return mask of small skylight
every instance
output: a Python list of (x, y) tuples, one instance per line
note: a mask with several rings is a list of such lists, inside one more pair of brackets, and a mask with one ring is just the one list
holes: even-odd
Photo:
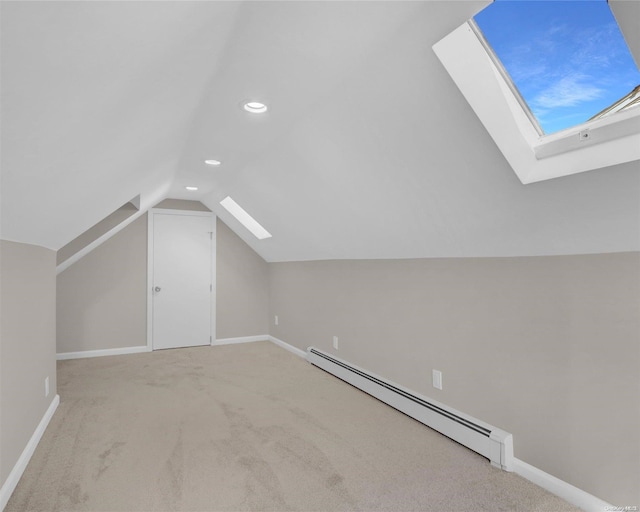
[(189, 191), (197, 191), (198, 189), (198, 187), (194, 186), (185, 186), (185, 189)]
[(255, 236), (260, 240), (272, 237), (272, 235), (263, 227), (249, 214), (241, 207), (229, 196), (228, 196), (219, 203), (230, 213), (246, 228)]
[(221, 164), (222, 163), (218, 160), (214, 159), (207, 159), (206, 161), (205, 159), (205, 164), (209, 165), (210, 166), (220, 166)]
[[(537, 0), (497, 0), (475, 16), (474, 20), (544, 133), (548, 134), (579, 125), (617, 104), (640, 84), (640, 74), (606, 0), (541, 1)], [(626, 102), (623, 108), (629, 108), (639, 103)]]

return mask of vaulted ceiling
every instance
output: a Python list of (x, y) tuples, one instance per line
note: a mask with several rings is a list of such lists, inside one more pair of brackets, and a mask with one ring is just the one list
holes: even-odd
[[(137, 194), (144, 209), (167, 197), (202, 200), (268, 261), (315, 259), (498, 256), (588, 253), (640, 250), (640, 170), (637, 161), (530, 185), (522, 185), (433, 52), (431, 46), (487, 5), (486, 1), (269, 2), (1, 2), (2, 43), (2, 238), (58, 249)], [(218, 205), (229, 194), (274, 235), (259, 242)], [(240, 106), (250, 98), (269, 104), (265, 116), (248, 115)], [(223, 161), (215, 168), (204, 165), (207, 157)], [(198, 192), (185, 191), (186, 184), (199, 186)]]

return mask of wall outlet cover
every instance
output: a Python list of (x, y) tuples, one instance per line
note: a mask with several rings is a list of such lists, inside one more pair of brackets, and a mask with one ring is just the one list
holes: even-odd
[(434, 388), (442, 390), (442, 372), (434, 369), (433, 371), (432, 369), (432, 378), (433, 386)]

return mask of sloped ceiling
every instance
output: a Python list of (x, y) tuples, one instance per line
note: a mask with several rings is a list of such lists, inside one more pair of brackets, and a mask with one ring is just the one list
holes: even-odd
[[(499, 256), (588, 253), (640, 250), (640, 170), (636, 162), (526, 186), (521, 184), (432, 52), (431, 46), (490, 2), (484, 1), (290, 2), (2, 2), (2, 238), (59, 248), (139, 193), (143, 209), (166, 197), (202, 200), (268, 261), (316, 259)], [(229, 194), (274, 235), (258, 242), (218, 205)], [(249, 98), (266, 102), (270, 108), (263, 117), (245, 113), (240, 105)], [(223, 161), (218, 169), (204, 165), (206, 157)], [(198, 185), (198, 192), (186, 192), (185, 185)]]

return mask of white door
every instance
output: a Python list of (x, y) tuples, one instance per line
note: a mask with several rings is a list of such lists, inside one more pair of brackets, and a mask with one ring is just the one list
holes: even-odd
[(157, 212), (150, 213), (150, 242), (151, 332), (152, 346), (153, 350), (181, 347), (205, 345), (211, 344), (213, 332), (214, 292), (214, 218), (212, 214), (197, 212)]

